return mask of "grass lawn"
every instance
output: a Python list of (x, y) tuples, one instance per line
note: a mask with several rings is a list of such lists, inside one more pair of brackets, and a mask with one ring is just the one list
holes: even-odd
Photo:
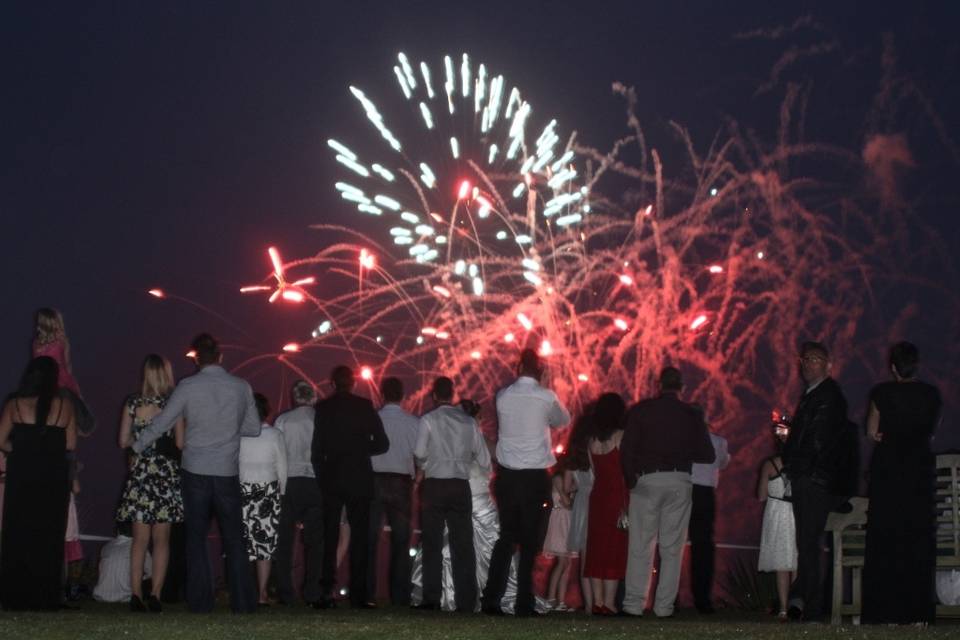
[(652, 639), (748, 638), (786, 640), (790, 638), (955, 638), (960, 637), (960, 626), (949, 621), (928, 629), (780, 624), (765, 614), (736, 611), (722, 611), (708, 619), (683, 609), (671, 620), (643, 619), (597, 618), (578, 613), (558, 613), (536, 619), (494, 618), (481, 615), (463, 615), (413, 611), (385, 608), (375, 611), (353, 611), (346, 609), (319, 612), (303, 607), (272, 607), (248, 616), (231, 615), (222, 605), (211, 615), (188, 614), (182, 606), (169, 606), (159, 615), (129, 613), (125, 605), (112, 605), (84, 602), (80, 609), (51, 613), (0, 613), (0, 638), (57, 640), (62, 639), (147, 639), (314, 640), (321, 638), (342, 638), (350, 640), (392, 640), (396, 638), (450, 639), (501, 638), (512, 640), (546, 640), (554, 638), (593, 640), (597, 638)]

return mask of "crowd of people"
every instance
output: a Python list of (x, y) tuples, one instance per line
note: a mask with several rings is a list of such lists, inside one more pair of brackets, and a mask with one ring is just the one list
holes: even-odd
[[(731, 460), (726, 440), (709, 429), (704, 409), (682, 399), (682, 372), (669, 365), (660, 372), (658, 394), (630, 406), (618, 393), (604, 393), (575, 419), (564, 446), (555, 449), (553, 431), (571, 423), (571, 415), (554, 392), (542, 384), (544, 365), (533, 349), (520, 352), (514, 380), (495, 395), (496, 445), (489, 444), (478, 423), (479, 407), (447, 377), (436, 377), (430, 389), (431, 409), (418, 418), (405, 410), (403, 381), (391, 376), (381, 382), (382, 407), (354, 393), (354, 372), (345, 365), (333, 369), (330, 394), (320, 400), (313, 384), (298, 380), (291, 389), (293, 407), (272, 421), (269, 401), (222, 367), (218, 341), (203, 333), (192, 342), (198, 372), (175, 383), (169, 362), (154, 354), (144, 360), (140, 390), (126, 399), (117, 441), (131, 463), (115, 519), (130, 529), (126, 542), (104, 549), (104, 562), (129, 555), (129, 608), (136, 612), (159, 612), (169, 563), (172, 525), (183, 522), (186, 563), (185, 599), (190, 612), (210, 612), (216, 602), (207, 539), (212, 514), (217, 520), (232, 611), (250, 613), (271, 602), (268, 584), (273, 569), (278, 603), (333, 608), (344, 593), (353, 608), (376, 608), (377, 552), (384, 523), (390, 528), (388, 591), (391, 605), (496, 615), (532, 616), (571, 609), (565, 598), (577, 565), (584, 609), (596, 615), (672, 617), (677, 602), (684, 546), (691, 542), (691, 591), (698, 612), (712, 614), (715, 496), (719, 473)], [(0, 603), (6, 609), (54, 609), (62, 603), (64, 567), (73, 554), (68, 524), (76, 481), (76, 437), (93, 422), (70, 370), (69, 347), (60, 313), (45, 308), (38, 313), (34, 356), (0, 413), (0, 448), (6, 459), (0, 574)], [(776, 454), (761, 464), (758, 497), (765, 501), (758, 570), (777, 572), (778, 618), (820, 621), (824, 611), (822, 534), (830, 511), (843, 510), (859, 481), (860, 429), (848, 417), (846, 398), (830, 372), (830, 354), (824, 345), (808, 341), (800, 349), (799, 366), (807, 386), (793, 415), (775, 424)], [(878, 385), (871, 393), (865, 433), (876, 444), (870, 467), (870, 511), (864, 571), (864, 621), (925, 624), (934, 618), (933, 458), (929, 440), (940, 417), (938, 390), (916, 379), (920, 355), (912, 344), (894, 346), (889, 364), (895, 381)], [(556, 559), (543, 595), (534, 594), (533, 566), (539, 553)], [(349, 537), (349, 582), (336, 584), (343, 534)], [(300, 533), (304, 558), (302, 584), (293, 583), (293, 549)], [(419, 495), (420, 549), (410, 554), (414, 495)]]

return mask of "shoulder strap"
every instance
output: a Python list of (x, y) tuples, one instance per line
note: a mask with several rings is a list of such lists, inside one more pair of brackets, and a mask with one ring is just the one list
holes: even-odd
[(63, 407), (65, 400), (62, 395), (59, 399), (60, 401), (58, 409), (57, 417), (53, 421), (52, 425), (58, 425), (62, 412)]
[(776, 456), (773, 457), (769, 458), (769, 460), (777, 473), (779, 476), (782, 472), (782, 467), (776, 463)]
[(19, 399), (15, 397), (14, 402), (14, 406), (16, 413), (18, 422), (23, 423), (23, 420), (20, 412), (19, 405)]

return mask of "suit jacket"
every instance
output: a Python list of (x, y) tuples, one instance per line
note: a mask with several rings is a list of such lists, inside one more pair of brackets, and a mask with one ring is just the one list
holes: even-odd
[(783, 455), (784, 467), (791, 478), (808, 478), (834, 495), (848, 496), (854, 493), (858, 471), (859, 438), (856, 426), (847, 419), (847, 402), (837, 382), (828, 376), (812, 390), (803, 395), (792, 418), (789, 436), (784, 446)]
[(320, 401), (316, 406), (311, 458), (317, 479), (322, 491), (357, 497), (373, 496), (373, 474), (370, 456), (386, 453), (390, 445), (381, 420), (370, 400), (347, 392), (338, 392)]
[(714, 462), (716, 455), (708, 430), (700, 413), (687, 403), (680, 400), (676, 393), (665, 393), (655, 398), (644, 400), (631, 407), (626, 416), (624, 436), (621, 445), (621, 463), (628, 488), (635, 486), (638, 474), (672, 470), (691, 472), (693, 462), (707, 464)]

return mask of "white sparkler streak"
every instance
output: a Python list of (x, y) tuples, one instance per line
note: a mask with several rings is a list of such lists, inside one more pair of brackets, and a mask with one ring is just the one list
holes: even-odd
[(454, 106), (452, 98), (455, 88), (453, 65), (450, 56), (444, 56), (445, 75), (446, 79), (444, 86), (445, 92), (447, 97), (449, 112), (452, 116), (454, 112)]
[(428, 97), (429, 99), (433, 99), (435, 96), (434, 90), (432, 86), (430, 70), (426, 62), (421, 61), (420, 66), (421, 73), (424, 80), (424, 84), (427, 91)]
[(487, 73), (484, 63), (479, 64), (476, 92), (475, 95), (476, 104), (475, 102), (475, 113), (479, 112), (480, 104), (484, 101), (486, 94), (486, 83)]
[(512, 117), (514, 105), (520, 105), (521, 103), (520, 94), (518, 89), (515, 86), (511, 91), (509, 96), (505, 113), (505, 118), (509, 119)]
[(582, 215), (578, 213), (567, 215), (559, 217), (556, 221), (557, 226), (567, 226), (573, 224), (582, 220)]
[(463, 275), (466, 270), (466, 264), (464, 260), (456, 260), (454, 267), (454, 273), (457, 275)]
[(479, 277), (474, 277), (472, 281), (473, 291), (474, 295), (478, 296), (482, 296), (484, 291), (484, 284), (483, 280)]
[(372, 170), (389, 182), (393, 182), (395, 178), (394, 174), (379, 164), (376, 163), (371, 166)]
[(357, 207), (358, 210), (362, 212), (367, 213), (374, 215), (380, 215), (384, 212), (380, 208), (372, 205), (366, 204), (359, 204)]
[(447, 240), (446, 236), (440, 235), (435, 238), (435, 243), (439, 245), (446, 244)]
[(529, 172), (533, 166), (533, 165), (536, 160), (536, 156), (529, 156), (524, 162), (521, 166), (520, 173), (525, 174)]
[(492, 127), (498, 119), (500, 108), (502, 101), (502, 94), (504, 78), (501, 74), (492, 80), (491, 85), (491, 91), (489, 101), (487, 107), (489, 111), (489, 126)]
[(532, 238), (528, 235), (524, 234), (516, 235), (515, 242), (518, 244), (523, 245), (532, 243)]
[(548, 181), (548, 185), (551, 189), (556, 190), (560, 188), (565, 182), (569, 182), (577, 176), (577, 172), (573, 168), (569, 169), (565, 169), (556, 174)]
[(402, 71), (399, 66), (394, 66), (393, 68), (399, 84), (404, 95), (408, 100), (412, 97), (412, 93), (410, 88)]
[(488, 164), (493, 164), (497, 154), (498, 148), (496, 144), (491, 144), (489, 151), (488, 158)]
[(533, 172), (538, 172), (542, 170), (553, 156), (553, 149), (547, 149), (543, 155), (533, 164), (532, 169)]
[(378, 195), (374, 197), (374, 202), (380, 205), (395, 211), (399, 211), (401, 207), (400, 203), (393, 199), (387, 196), (382, 195)]
[(401, 213), (400, 218), (412, 224), (417, 224), (420, 220), (419, 216), (411, 212), (405, 211)]
[(488, 131), (490, 123), (489, 122), (489, 111), (487, 107), (484, 106), (481, 121), (481, 132), (484, 133)]
[(351, 150), (341, 143), (333, 139), (328, 139), (327, 144), (336, 151), (340, 154), (350, 159), (357, 162), (358, 158)]
[(472, 278), (479, 276), (479, 267), (475, 264), (470, 263), (468, 267), (468, 275)]
[(345, 191), (341, 193), (341, 197), (346, 200), (352, 201), (358, 203), (370, 205), (372, 201), (360, 192), (360, 193), (355, 192), (351, 191)]
[(470, 80), (471, 74), (468, 54), (464, 53), (462, 59), (461, 69), (462, 89), (462, 93), (465, 98), (470, 96)]
[(541, 270), (540, 264), (536, 261), (532, 259), (526, 258), (521, 261), (522, 266), (528, 270), (536, 272)]
[(435, 234), (435, 229), (428, 225), (419, 225), (414, 228), (416, 233), (422, 236), (431, 236)]
[(519, 107), (513, 118), (509, 132), (509, 136), (513, 138), (523, 138), (525, 123), (532, 109), (529, 103), (524, 102)]
[(521, 138), (517, 137), (513, 138), (507, 152), (507, 159), (512, 160), (515, 156), (520, 146), (521, 142)]
[(399, 52), (398, 58), (402, 66), (404, 74), (411, 89), (411, 90), (416, 89), (417, 85), (415, 77), (412, 68), (406, 55), (402, 52)]
[(429, 262), (436, 259), (440, 253), (435, 249), (431, 249), (425, 253), (420, 255), (416, 258), (418, 262)]
[(403, 227), (392, 227), (389, 231), (390, 234), (394, 236), (410, 236), (412, 232), (408, 229)]
[(408, 245), (413, 243), (415, 241), (410, 237), (403, 236), (399, 236), (394, 238), (394, 243), (398, 245)]
[(419, 165), (422, 172), (421, 179), (428, 188), (433, 188), (436, 184), (436, 176), (427, 164), (422, 161)]
[(360, 189), (354, 186), (344, 182), (336, 182), (334, 186), (338, 191), (345, 192), (349, 192), (354, 193), (359, 195), (363, 195), (363, 191)]
[(401, 146), (399, 142), (384, 124), (383, 119), (373, 102), (368, 99), (363, 91), (355, 87), (351, 86), (350, 91), (361, 103), (368, 118), (395, 151), (401, 151)]
[(508, 236), (508, 235), (507, 231), (501, 230), (496, 233), (496, 236), (497, 240), (505, 240)]
[(557, 172), (568, 162), (574, 157), (574, 152), (571, 150), (567, 150), (551, 167), (551, 171)]
[(434, 127), (433, 119), (428, 107), (424, 102), (420, 102), (419, 105), (421, 114), (426, 125), (428, 129), (433, 129)]
[(530, 331), (532, 329), (533, 325), (532, 321), (525, 314), (521, 312), (516, 315), (517, 321), (523, 326), (526, 331)]
[(479, 217), (483, 219), (487, 218), (490, 214), (491, 210), (491, 205), (487, 202), (483, 202), (477, 212)]
[(365, 167), (344, 155), (338, 154), (336, 160), (353, 171), (364, 177), (369, 177), (370, 173)]
[(530, 282), (536, 286), (540, 286), (542, 283), (542, 279), (536, 274), (530, 271), (523, 272), (523, 277)]
[(430, 249), (428, 245), (422, 244), (416, 244), (409, 249), (409, 253), (411, 256), (415, 256), (426, 253)]
[(454, 159), (459, 159), (459, 145), (456, 137), (450, 137), (450, 143), (452, 155)]

